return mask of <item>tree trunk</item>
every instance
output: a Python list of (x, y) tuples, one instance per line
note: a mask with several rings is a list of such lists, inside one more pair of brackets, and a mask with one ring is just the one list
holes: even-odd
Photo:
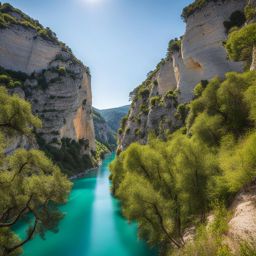
[(252, 58), (252, 63), (250, 69), (251, 71), (256, 70), (256, 46), (253, 47)]

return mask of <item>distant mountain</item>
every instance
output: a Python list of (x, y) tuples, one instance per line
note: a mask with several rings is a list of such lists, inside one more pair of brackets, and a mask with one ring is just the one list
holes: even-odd
[(101, 115), (98, 111), (97, 109), (93, 108), (93, 119), (95, 132), (95, 136), (96, 140), (105, 145), (109, 148), (109, 149), (114, 150), (117, 144), (116, 141), (115, 133), (109, 126), (106, 121)]
[(115, 108), (100, 110), (97, 109), (97, 110), (106, 121), (110, 128), (116, 133), (118, 129), (120, 126), (120, 122), (122, 118), (126, 115), (127, 115), (128, 111), (129, 111), (130, 105), (128, 105), (124, 106)]

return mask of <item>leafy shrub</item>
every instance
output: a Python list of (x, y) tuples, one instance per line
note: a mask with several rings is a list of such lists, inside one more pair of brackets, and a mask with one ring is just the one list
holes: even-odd
[(110, 153), (110, 150), (103, 144), (96, 140), (96, 159), (99, 160), (104, 159), (105, 155), (108, 153)]
[(125, 116), (121, 119), (121, 129), (124, 130), (127, 122), (128, 120), (128, 116), (127, 115)]
[(9, 76), (5, 75), (0, 75), (0, 83), (2, 83), (6, 85), (11, 81), (11, 78)]
[(249, 67), (250, 63), (251, 65), (252, 57), (252, 53), (253, 47), (256, 43), (256, 23), (252, 23), (254, 24), (249, 24), (245, 26), (239, 30), (233, 31), (235, 32), (230, 33), (226, 44), (226, 48), (229, 56), (232, 60), (239, 61), (246, 61)]
[(43, 150), (46, 154), (48, 156), (60, 167), (62, 171), (70, 176), (74, 175), (87, 169), (95, 166), (95, 163), (91, 156), (86, 153), (82, 153), (87, 150), (88, 146), (88, 142), (86, 140), (85, 142), (81, 141), (77, 142), (68, 138), (63, 138), (61, 141), (61, 147), (60, 149), (46, 143), (44, 139), (37, 133), (37, 141), (39, 145), (41, 150)]
[(208, 80), (203, 80), (198, 84), (197, 84), (193, 90), (193, 91), (195, 98), (197, 98), (201, 96), (202, 94), (202, 93), (208, 84), (209, 83)]
[(145, 115), (147, 115), (149, 111), (147, 104), (141, 104), (139, 108), (140, 111)]
[(189, 108), (188, 105), (184, 104), (179, 104), (177, 108), (177, 110), (175, 116), (175, 117), (183, 122), (184, 125), (186, 119), (189, 112)]
[(160, 102), (161, 97), (159, 96), (155, 96), (150, 98), (150, 103), (152, 107), (158, 106), (158, 105)]
[[(139, 236), (144, 239), (151, 245), (160, 246), (164, 254), (171, 255), (175, 247), (180, 249), (173, 255), (192, 256), (196, 255), (223, 256), (234, 256), (227, 246), (223, 244), (223, 235), (227, 230), (228, 215), (224, 207), (218, 208), (214, 221), (209, 227), (205, 228), (206, 214), (215, 208), (212, 202), (221, 202), (229, 207), (230, 199), (242, 188), (255, 182), (256, 174), (256, 160), (255, 93), (256, 71), (241, 73), (228, 73), (223, 81), (217, 78), (211, 80), (197, 98), (190, 103), (190, 112), (186, 120), (187, 129), (183, 127), (169, 135), (168, 140), (164, 142), (149, 134), (148, 145), (141, 145), (137, 143), (131, 144), (124, 152), (120, 153), (111, 165), (112, 189), (115, 195), (123, 202), (122, 207), (124, 216), (129, 220), (138, 222)], [(204, 226), (199, 228), (194, 242), (184, 246), (182, 236), (187, 226)], [(241, 255), (254, 255), (256, 249), (250, 245), (243, 253), (241, 248)], [(184, 109), (184, 105), (179, 108)]]
[(256, 16), (256, 11), (255, 6), (248, 4), (245, 8), (245, 14), (247, 21), (249, 21), (255, 18)]
[(66, 68), (61, 66), (60, 67), (59, 66), (57, 70), (60, 75), (65, 75), (66, 73)]
[(139, 89), (138, 93), (139, 97), (145, 98), (144, 99), (149, 97), (150, 91), (148, 88), (143, 87)]
[[(212, 2), (216, 2), (219, 0), (195, 0), (194, 2), (183, 9), (182, 14), (181, 16), (184, 21), (187, 21), (188, 17), (192, 15), (197, 11), (202, 9), (207, 3)], [(226, 0), (222, 0), (223, 3)]]
[(169, 44), (168, 45), (167, 57), (174, 53), (175, 52), (179, 52), (181, 48), (181, 40), (180, 40), (177, 38), (170, 40)]

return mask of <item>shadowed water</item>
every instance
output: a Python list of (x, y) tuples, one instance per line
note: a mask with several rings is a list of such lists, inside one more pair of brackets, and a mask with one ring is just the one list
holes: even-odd
[[(75, 181), (68, 203), (64, 206), (60, 208), (66, 215), (59, 225), (59, 232), (55, 234), (48, 232), (44, 241), (38, 235), (24, 247), (24, 256), (108, 256), (150, 256), (157, 254), (150, 250), (143, 241), (138, 241), (137, 236), (137, 229), (135, 224), (128, 224), (126, 220), (121, 216), (120, 211), (119, 202), (111, 196), (109, 188), (110, 184), (108, 179), (109, 173), (108, 165), (113, 159), (115, 155), (111, 153), (103, 162), (102, 166), (88, 177)], [(16, 230), (22, 236), (24, 236), (25, 225), (19, 225)]]

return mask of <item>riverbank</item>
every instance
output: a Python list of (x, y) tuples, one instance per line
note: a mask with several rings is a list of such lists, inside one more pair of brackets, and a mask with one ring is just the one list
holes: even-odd
[(98, 169), (102, 164), (102, 163), (106, 157), (107, 157), (113, 154), (115, 152), (108, 152), (110, 153), (106, 153), (104, 156), (104, 158), (99, 161), (98, 160), (98, 165), (96, 167), (90, 168), (84, 171), (70, 177), (68, 178), (72, 181), (78, 179), (80, 179), (86, 177), (89, 173), (94, 171)]
[(102, 162), (102, 160), (97, 167), (91, 168), (77, 174), (70, 177), (69, 178), (70, 180), (74, 180), (86, 177), (89, 173), (96, 170), (101, 166)]

